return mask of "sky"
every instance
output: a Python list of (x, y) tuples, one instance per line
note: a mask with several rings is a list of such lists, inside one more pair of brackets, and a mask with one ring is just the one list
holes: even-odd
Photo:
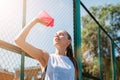
[(120, 0), (80, 0), (88, 7), (101, 5), (114, 4), (112, 5), (119, 3), (120, 3)]
[[(42, 10), (44, 10), (55, 19), (55, 24), (53, 28), (47, 28), (44, 26), (40, 24), (37, 24), (31, 31), (28, 37), (27, 36), (27, 41), (34, 45), (36, 47), (44, 49), (50, 51), (50, 53), (54, 53), (55, 50), (53, 44), (52, 40), (54, 35), (56, 32), (57, 31), (63, 29), (61, 30), (66, 30), (69, 32), (73, 40), (73, 13), (72, 15), (73, 7), (73, 2), (69, 0), (27, 0), (27, 6), (26, 25), (32, 19)], [(22, 29), (22, 2), (23, 4), (22, 0), (0, 0), (0, 35), (0, 39), (6, 41), (15, 45), (14, 40), (14, 39)], [(11, 52), (3, 50), (0, 49), (0, 65), (2, 64), (2, 67), (7, 68), (7, 69), (11, 67), (9, 66), (16, 67), (20, 67), (20, 56), (16, 55), (15, 56), (13, 52), (11, 55)], [(96, 6), (110, 4), (115, 4), (120, 3), (120, 0), (82, 0), (82, 1), (88, 9), (89, 8), (92, 6)], [(38, 63), (38, 62), (35, 61), (27, 58), (25, 62), (25, 64), (30, 64), (24, 66), (34, 65)], [(86, 14), (82, 7), (81, 8), (81, 14), (84, 15)], [(12, 70), (14, 69), (10, 69), (10, 71)], [(3, 64), (3, 62), (4, 62), (6, 63)], [(9, 58), (11, 59), (8, 59)]]
[[(118, 3), (120, 3), (120, 0), (81, 0), (83, 3), (88, 9), (93, 6), (104, 6), (110, 4), (114, 5)], [(85, 15), (86, 13), (82, 7), (81, 8), (81, 12), (82, 10), (81, 15)]]

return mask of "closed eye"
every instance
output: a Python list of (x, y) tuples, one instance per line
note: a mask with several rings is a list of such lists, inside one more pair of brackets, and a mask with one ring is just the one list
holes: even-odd
[(64, 36), (64, 34), (62, 33), (57, 34), (60, 36)]
[(54, 36), (54, 37), (59, 36), (64, 36), (64, 34), (62, 33), (56, 33)]

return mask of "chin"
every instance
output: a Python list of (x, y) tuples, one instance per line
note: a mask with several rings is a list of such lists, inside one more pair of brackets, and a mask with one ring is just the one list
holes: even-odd
[(54, 43), (55, 48), (56, 47), (59, 47), (60, 45), (60, 44), (56, 42), (57, 43)]

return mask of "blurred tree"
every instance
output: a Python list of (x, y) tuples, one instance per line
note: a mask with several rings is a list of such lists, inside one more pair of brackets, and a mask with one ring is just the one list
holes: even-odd
[[(83, 55), (89, 50), (95, 54), (95, 56), (90, 56), (94, 58), (93, 62), (92, 63), (86, 61), (86, 57), (83, 56), (83, 66), (84, 70), (82, 71), (86, 71), (87, 68), (87, 72), (91, 73), (96, 76), (100, 75), (99, 74), (98, 59), (98, 44), (97, 46), (98, 40), (98, 26), (89, 15), (84, 15), (86, 16), (82, 16), (82, 27), (83, 25), (82, 34), (82, 51)], [(118, 5), (108, 5), (95, 7), (91, 7), (90, 10), (90, 11), (94, 16), (100, 23), (103, 27), (108, 33), (116, 43), (120, 48), (120, 46), (120, 10), (117, 9), (120, 9), (120, 4), (116, 4)], [(111, 47), (109, 38), (105, 35), (105, 33), (101, 31), (101, 44), (102, 50), (101, 54), (102, 52), (103, 62), (103, 72), (104, 72), (103, 74), (106, 80), (110, 79), (112, 74), (111, 73), (112, 69), (111, 71), (111, 64), (110, 60), (111, 56)], [(118, 53), (120, 55), (119, 49), (118, 47), (116, 53)], [(117, 65), (118, 67), (116, 68), (120, 68), (119, 67), (118, 61), (117, 60)], [(120, 72), (118, 72), (116, 73), (120, 74)], [(88, 53), (89, 54), (91, 55), (92, 54)], [(108, 67), (105, 66), (107, 65)], [(89, 66), (89, 70), (88, 68)], [(120, 69), (118, 69), (119, 71)], [(90, 68), (91, 67), (93, 68)]]

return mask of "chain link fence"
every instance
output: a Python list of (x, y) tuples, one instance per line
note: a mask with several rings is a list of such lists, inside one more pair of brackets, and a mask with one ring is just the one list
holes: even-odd
[[(53, 37), (56, 32), (60, 30), (65, 30), (69, 32), (73, 40), (73, 0), (26, 0), (26, 24), (30, 22), (34, 17), (36, 17), (41, 10), (44, 10), (54, 18), (55, 22), (55, 24), (53, 28), (47, 28), (44, 26), (40, 24), (36, 24), (34, 28), (31, 31), (27, 38), (27, 42), (28, 42), (38, 48), (40, 48), (46, 50), (51, 54), (55, 51), (53, 44)], [(112, 52), (112, 46), (111, 41), (107, 35), (102, 31), (100, 33), (101, 35), (99, 40), (98, 36), (99, 32), (98, 31), (98, 27), (99, 26), (94, 23), (92, 23), (96, 25), (90, 25), (87, 27), (83, 27), (82, 32), (82, 46), (83, 72), (85, 72), (82, 74), (88, 76), (83, 78), (85, 80), (95, 79), (98, 80), (101, 74), (100, 67), (102, 67), (103, 76), (103, 80), (108, 80), (112, 79), (113, 75)], [(23, 1), (21, 0), (3, 0), (0, 4), (0, 39), (13, 45), (17, 45), (14, 43), (14, 39), (19, 33), (22, 29), (22, 20), (23, 14), (22, 16), (23, 10)], [(0, 48), (0, 80), (20, 80), (20, 76), (21, 58), (21, 54)], [(34, 59), (31, 58), (26, 56), (25, 59), (24, 78), (24, 80), (37, 80), (40, 76), (41, 72), (40, 63)], [(116, 75), (118, 80), (120, 75), (119, 72), (120, 67), (119, 64), (120, 60), (117, 56), (120, 52), (119, 48), (115, 46), (115, 50), (114, 48), (116, 59), (115, 58), (116, 64)], [(101, 55), (102, 65), (100, 62), (100, 54), (99, 47), (100, 46), (101, 51)], [(89, 40), (87, 43), (86, 36)], [(100, 39), (100, 45), (98, 45), (99, 41)], [(93, 35), (90, 34), (95, 34)]]
[[(38, 15), (38, 13), (42, 10), (44, 10), (54, 18), (55, 22), (55, 24), (53, 28), (47, 28), (44, 26), (40, 24), (35, 25), (35, 26), (31, 31), (27, 38), (27, 42), (28, 42), (38, 48), (40, 48), (46, 50), (51, 54), (54, 53), (54, 49), (55, 51), (53, 44), (53, 37), (56, 32), (57, 31), (61, 30), (65, 30), (69, 32), (73, 39), (73, 1), (71, 0), (26, 0), (26, 5), (27, 3), (26, 10), (26, 24), (30, 22), (34, 17)], [(0, 40), (2, 40), (11, 44), (16, 45), (14, 42), (15, 37), (17, 36), (22, 29), (22, 20), (23, 14), (22, 10), (23, 6), (23, 0), (2, 0), (2, 2), (0, 2), (0, 23)], [(20, 80), (20, 75), (21, 59), (21, 55), (17, 53), (13, 52), (0, 48), (0, 80)], [(27, 57), (25, 57), (24, 79), (27, 80), (38, 80), (39, 74), (41, 74), (41, 72), (40, 63), (37, 61), (31, 58)]]

